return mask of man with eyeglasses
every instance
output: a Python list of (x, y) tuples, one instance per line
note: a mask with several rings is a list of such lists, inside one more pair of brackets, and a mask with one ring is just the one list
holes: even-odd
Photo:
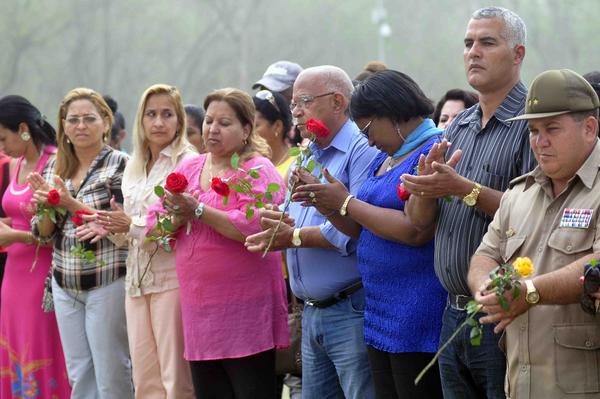
[[(272, 249), (287, 249), (287, 260), (292, 292), (305, 303), (302, 327), (302, 346), (303, 398), (322, 399), (343, 397), (350, 399), (374, 399), (374, 390), (363, 333), (364, 313), (364, 293), (357, 265), (354, 240), (336, 230), (315, 207), (305, 207), (293, 201), (288, 213), (295, 221), (294, 228), (286, 223), (281, 226)], [(312, 137), (305, 125), (310, 118), (320, 120), (329, 130), (327, 137), (316, 137), (310, 145), (311, 157), (345, 185), (355, 195), (366, 177), (369, 166), (377, 153), (376, 149), (368, 146), (367, 139), (361, 135), (355, 123), (349, 119), (348, 107), (353, 88), (352, 82), (344, 71), (335, 66), (321, 66), (305, 69), (298, 77), (293, 88), (292, 113), (304, 138)], [(252, 251), (263, 251), (271, 237), (272, 229), (281, 214), (276, 211), (262, 211), (262, 220), (265, 231), (247, 238), (246, 246)], [(313, 182), (318, 178), (301, 172), (298, 176), (302, 182)], [(345, 205), (338, 211), (344, 215)]]
[[(582, 288), (579, 278), (583, 275), (585, 263), (598, 256), (600, 249), (598, 214), (600, 210), (600, 142), (597, 136), (599, 99), (593, 88), (582, 76), (569, 69), (543, 71), (531, 84), (524, 115), (512, 118), (508, 121), (524, 120), (528, 122), (530, 143), (539, 165), (534, 171), (511, 181), (498, 210), (471, 262), (468, 283), (487, 316), (480, 319), (481, 323), (496, 323), (495, 332), (505, 331), (505, 343), (507, 355), (507, 397), (518, 399), (567, 399), (600, 398), (600, 318), (594, 305), (580, 308)], [(507, 294), (508, 310), (502, 308), (495, 293), (489, 288), (489, 272), (498, 265), (525, 256), (533, 260), (534, 272), (520, 283), (520, 295)], [(586, 274), (585, 291), (589, 291), (592, 276)], [(590, 288), (598, 288), (597, 280)]]
[[(435, 144), (427, 158), (421, 159), (417, 176), (403, 175), (402, 180), (406, 189), (412, 194), (404, 210), (415, 225), (425, 229), (435, 226), (435, 268), (437, 276), (448, 293), (448, 303), (444, 312), (440, 343), (445, 343), (467, 318), (466, 304), (473, 298), (467, 280), (470, 259), (479, 245), (510, 181), (534, 168), (535, 162), (529, 143), (527, 126), (524, 121), (505, 121), (523, 112), (527, 91), (520, 79), (520, 70), (525, 54), (526, 27), (521, 18), (512, 11), (498, 7), (487, 7), (474, 12), (468, 24), (464, 40), (463, 60), (468, 83), (480, 93), (479, 103), (459, 114), (446, 129), (446, 139), (439, 146)], [(440, 354), (439, 365), (443, 391), (445, 399), (504, 398), (505, 356), (498, 347), (499, 336), (490, 325), (485, 325), (480, 346), (471, 346), (469, 337), (470, 329), (463, 329), (457, 338)]]

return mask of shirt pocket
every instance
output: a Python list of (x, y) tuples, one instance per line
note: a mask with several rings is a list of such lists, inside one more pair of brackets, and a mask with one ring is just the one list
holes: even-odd
[(503, 262), (508, 263), (515, 255), (520, 248), (521, 248), (527, 237), (526, 235), (520, 235), (518, 236), (514, 236), (506, 239), (503, 245), (502, 254), (502, 258)]
[(573, 325), (554, 325), (554, 356), (556, 379), (558, 385), (564, 393), (573, 394), (600, 392), (599, 372), (600, 352), (600, 325), (592, 323)]
[(559, 252), (556, 257), (557, 264), (562, 264), (573, 260), (577, 257), (575, 255), (584, 252), (592, 252), (595, 234), (591, 227), (587, 229), (559, 228), (552, 233), (548, 241), (548, 246)]
[(494, 168), (494, 166), (490, 164), (484, 164), (482, 168), (484, 172), (484, 178), (483, 185), (491, 188), (495, 190), (503, 192), (508, 188), (508, 184), (510, 180), (510, 177), (504, 169), (506, 168)]

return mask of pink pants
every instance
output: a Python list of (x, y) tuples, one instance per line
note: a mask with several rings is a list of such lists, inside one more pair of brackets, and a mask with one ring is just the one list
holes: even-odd
[(173, 289), (165, 292), (148, 294), (138, 297), (127, 297), (125, 302), (127, 322), (127, 330), (132, 362), (133, 378), (136, 398), (151, 399), (194, 399), (194, 394), (192, 381), (188, 362), (183, 358), (184, 346), (179, 293), (179, 289)]

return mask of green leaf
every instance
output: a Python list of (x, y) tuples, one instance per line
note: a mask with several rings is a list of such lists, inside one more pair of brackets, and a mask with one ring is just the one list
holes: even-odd
[(447, 203), (452, 203), (453, 199), (452, 200), (452, 196), (447, 196), (443, 197), (443, 200)]
[(49, 211), (48, 215), (51, 221), (55, 224), (57, 223), (56, 214), (56, 213), (53, 207)]
[(65, 216), (67, 212), (66, 209), (58, 207), (56, 208), (54, 208), (56, 212), (58, 212), (60, 215)]
[(254, 215), (254, 211), (253, 209), (249, 209), (246, 214), (246, 219), (251, 219)]
[(476, 327), (477, 325), (477, 321), (472, 318), (468, 318), (466, 321), (467, 324), (472, 327)]
[(239, 193), (243, 193), (244, 191), (241, 185), (236, 183), (236, 184), (233, 185), (233, 189), (234, 191)]
[(267, 187), (266, 192), (269, 193), (278, 192), (280, 189), (280, 185), (276, 183), (269, 183)]
[(248, 172), (248, 173), (252, 178), (256, 179), (260, 178), (260, 174), (255, 170), (251, 169)]
[(265, 196), (268, 201), (268, 202), (272, 203), (273, 201), (272, 193), (268, 191), (265, 194)]
[(86, 260), (91, 263), (95, 261), (95, 256), (93, 252), (91, 251), (85, 251), (84, 254), (85, 260)]
[(154, 189), (154, 193), (159, 197), (164, 197), (165, 193), (164, 188), (161, 186), (155, 186)]
[(235, 153), (231, 156), (230, 162), (231, 166), (234, 170), (237, 170), (239, 167), (240, 158), (239, 154)]
[(477, 313), (479, 309), (479, 304), (474, 300), (472, 300), (467, 303), (467, 311), (469, 315), (471, 315)]
[(229, 197), (225, 196), (222, 201), (223, 206), (226, 206), (228, 202), (228, 198)]
[(510, 307), (510, 306), (507, 301), (503, 294), (497, 294), (498, 300), (503, 310), (508, 311)]
[(169, 232), (173, 232), (174, 230), (174, 226), (171, 220), (167, 219), (166, 218), (163, 222), (163, 226), (165, 230)]
[(481, 327), (473, 327), (470, 332), (470, 341), (472, 346), (480, 346), (481, 343), (482, 333)]
[(589, 263), (592, 267), (594, 267), (598, 265), (598, 260), (594, 258), (590, 260)]
[(291, 147), (288, 151), (288, 156), (291, 157), (295, 157), (299, 155), (300, 155), (301, 151), (299, 147)]
[(310, 173), (312, 173), (316, 165), (316, 161), (313, 159), (311, 159), (307, 164), (305, 168)]
[(520, 289), (520, 285), (517, 281), (514, 287), (513, 292), (513, 298), (515, 299), (519, 297), (521, 291)]
[(255, 205), (256, 209), (265, 208), (265, 204), (263, 202), (259, 201), (257, 201)]
[(164, 251), (168, 253), (170, 253), (172, 250), (169, 240), (168, 240), (164, 243), (163, 247)]

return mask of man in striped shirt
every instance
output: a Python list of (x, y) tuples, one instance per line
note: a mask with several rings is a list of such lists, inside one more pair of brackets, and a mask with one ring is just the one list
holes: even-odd
[[(466, 304), (472, 298), (467, 281), (469, 263), (497, 209), (503, 193), (508, 187), (509, 181), (533, 169), (536, 164), (529, 145), (527, 125), (522, 121), (505, 121), (523, 112), (527, 91), (520, 79), (520, 68), (525, 55), (525, 26), (520, 17), (510, 10), (497, 7), (488, 7), (476, 11), (469, 22), (464, 41), (464, 64), (469, 84), (480, 93), (480, 102), (457, 116), (446, 131), (446, 140), (433, 148), (428, 157), (420, 159), (419, 176), (403, 175), (402, 179), (406, 189), (413, 194), (405, 210), (415, 225), (426, 228), (436, 225), (435, 269), (439, 279), (448, 292), (448, 304), (445, 310), (440, 342), (445, 342), (467, 317)], [(493, 332), (493, 326), (487, 325), (484, 329), (480, 346), (471, 346), (469, 338), (470, 329), (465, 329), (441, 355), (439, 364), (445, 398), (504, 398), (505, 357), (498, 347), (499, 336)], [(443, 197), (452, 199), (444, 202)]]

